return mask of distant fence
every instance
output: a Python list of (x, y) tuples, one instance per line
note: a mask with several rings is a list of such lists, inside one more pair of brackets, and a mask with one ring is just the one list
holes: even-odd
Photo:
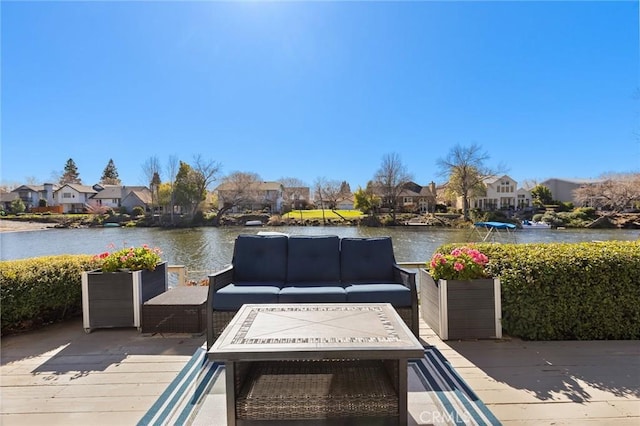
[(55, 205), (57, 206), (39, 207), (33, 207), (29, 209), (31, 213), (44, 213), (49, 212), (59, 214), (63, 214), (63, 206), (59, 205)]

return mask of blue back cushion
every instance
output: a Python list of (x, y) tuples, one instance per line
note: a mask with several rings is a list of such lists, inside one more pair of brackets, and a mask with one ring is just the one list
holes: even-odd
[(279, 235), (239, 235), (235, 242), (233, 258), (232, 262), (234, 266), (234, 282), (240, 282), (246, 281), (255, 282), (285, 282), (287, 270), (287, 237)]
[(341, 242), (341, 269), (342, 281), (345, 283), (355, 283), (359, 282), (376, 283), (392, 283), (394, 275), (393, 268), (395, 261), (391, 237), (381, 237), (379, 238), (343, 238)]
[(340, 239), (336, 236), (290, 236), (288, 243), (288, 258), (287, 281), (291, 283), (309, 282), (322, 283), (340, 283)]

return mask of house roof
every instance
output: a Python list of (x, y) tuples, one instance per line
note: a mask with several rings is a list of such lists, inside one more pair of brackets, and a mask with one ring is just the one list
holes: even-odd
[[(28, 190), (35, 192), (41, 192), (45, 189), (44, 185), (38, 185), (26, 184), (18, 187), (12, 190), (11, 192), (17, 192), (21, 191)], [(57, 187), (57, 185), (53, 185), (54, 191)]]
[(91, 198), (96, 199), (118, 199), (122, 198), (122, 186), (106, 186)]
[(129, 191), (127, 195), (123, 198), (123, 202), (127, 199), (133, 197), (135, 197), (142, 202), (146, 204), (150, 204), (152, 201), (151, 196), (151, 192), (146, 188), (142, 189), (138, 189)]
[(91, 198), (96, 199), (123, 199), (132, 192), (137, 191), (143, 192), (150, 190), (144, 186), (131, 186), (109, 185), (104, 185), (100, 191)]
[(153, 200), (152, 199), (152, 195), (151, 191), (146, 189), (132, 191), (140, 200), (147, 204), (151, 204)]
[(89, 186), (77, 184), (65, 184), (53, 192), (57, 192), (61, 190), (65, 187), (69, 187), (76, 191), (80, 193), (92, 194), (96, 193), (95, 189)]
[(409, 182), (404, 185), (402, 190), (399, 195), (404, 197), (405, 196), (431, 197), (435, 195), (432, 192), (429, 185), (422, 186), (414, 182)]
[(20, 198), (19, 194), (14, 192), (5, 193), (3, 192), (1, 193), (0, 194), (0, 202), (4, 203), (13, 201)]
[(556, 178), (551, 178), (541, 182), (542, 186), (551, 181), (565, 182), (568, 183), (581, 185), (579, 184), (586, 184), (593, 183), (602, 182), (602, 179), (576, 179)]
[(505, 174), (504, 175), (496, 176), (488, 176), (482, 179), (485, 184), (492, 184), (502, 179), (506, 178), (514, 182), (515, 182), (515, 180), (509, 176)]

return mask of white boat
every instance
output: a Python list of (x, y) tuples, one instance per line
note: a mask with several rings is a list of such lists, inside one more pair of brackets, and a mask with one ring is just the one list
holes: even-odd
[(245, 221), (245, 226), (263, 226), (263, 222), (259, 220), (250, 220), (246, 222)]
[(533, 221), (526, 220), (522, 221), (522, 228), (525, 229), (550, 229), (551, 225), (548, 224), (543, 222), (539, 222)]

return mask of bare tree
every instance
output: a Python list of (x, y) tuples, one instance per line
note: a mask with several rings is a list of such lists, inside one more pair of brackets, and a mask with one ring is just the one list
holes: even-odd
[(160, 164), (159, 160), (157, 156), (152, 156), (145, 161), (142, 166), (142, 170), (145, 184), (150, 186), (151, 193), (152, 215), (153, 216), (154, 207), (159, 197), (160, 172), (161, 170)]
[(336, 180), (328, 180), (324, 182), (324, 185), (319, 189), (322, 193), (322, 200), (327, 204), (330, 209), (336, 209), (338, 202), (343, 195), (343, 187), (341, 182)]
[(235, 207), (245, 205), (252, 205), (256, 201), (258, 193), (257, 186), (261, 180), (260, 176), (254, 173), (235, 171), (223, 179), (221, 184), (218, 188), (218, 197), (219, 209), (213, 224), (218, 225), (223, 215)]
[(314, 182), (313, 186), (314, 196), (314, 201), (316, 201), (316, 208), (319, 200), (320, 206), (322, 210), (322, 215), (323, 225), (326, 225), (325, 208), (324, 197), (323, 199), (324, 193), (324, 189), (326, 185), (327, 180), (323, 177), (318, 177)]
[[(196, 181), (197, 189), (204, 193), (208, 193), (209, 187), (213, 182), (217, 180), (220, 170), (220, 164), (212, 160), (204, 160), (201, 155), (196, 155), (194, 158), (193, 169), (196, 174)], [(196, 212), (200, 205), (200, 203), (194, 207), (193, 215)]]
[(612, 174), (604, 176), (602, 181), (583, 185), (573, 192), (577, 201), (584, 205), (588, 205), (595, 208), (602, 209), (607, 209), (614, 213), (620, 212), (634, 203), (640, 203), (640, 173), (630, 173), (628, 174)]
[[(463, 199), (463, 214), (465, 219), (468, 219), (469, 201), (470, 197), (480, 192), (484, 187), (484, 178), (495, 176), (501, 171), (491, 169), (484, 164), (490, 157), (479, 145), (475, 143), (469, 146), (462, 146), (458, 144), (453, 147), (445, 158), (438, 159), (436, 163), (440, 171), (440, 175), (446, 176), (449, 181), (448, 189)], [(501, 170), (505, 168), (500, 167)]]
[(394, 222), (395, 222), (398, 198), (403, 189), (404, 185), (412, 180), (412, 175), (407, 171), (406, 167), (402, 162), (398, 153), (391, 153), (383, 155), (381, 166), (375, 174), (374, 179), (373, 186), (380, 195), (382, 199), (382, 205), (390, 208)]
[[(283, 197), (285, 202), (289, 205), (291, 209), (301, 209), (309, 204), (309, 185), (300, 179), (292, 177), (283, 177), (277, 180), (283, 186), (284, 192)], [(300, 212), (301, 218), (302, 220), (302, 212)]]
[(277, 180), (277, 181), (282, 184), (284, 188), (291, 187), (304, 187), (308, 186), (307, 184), (300, 179), (293, 177), (283, 177)]

